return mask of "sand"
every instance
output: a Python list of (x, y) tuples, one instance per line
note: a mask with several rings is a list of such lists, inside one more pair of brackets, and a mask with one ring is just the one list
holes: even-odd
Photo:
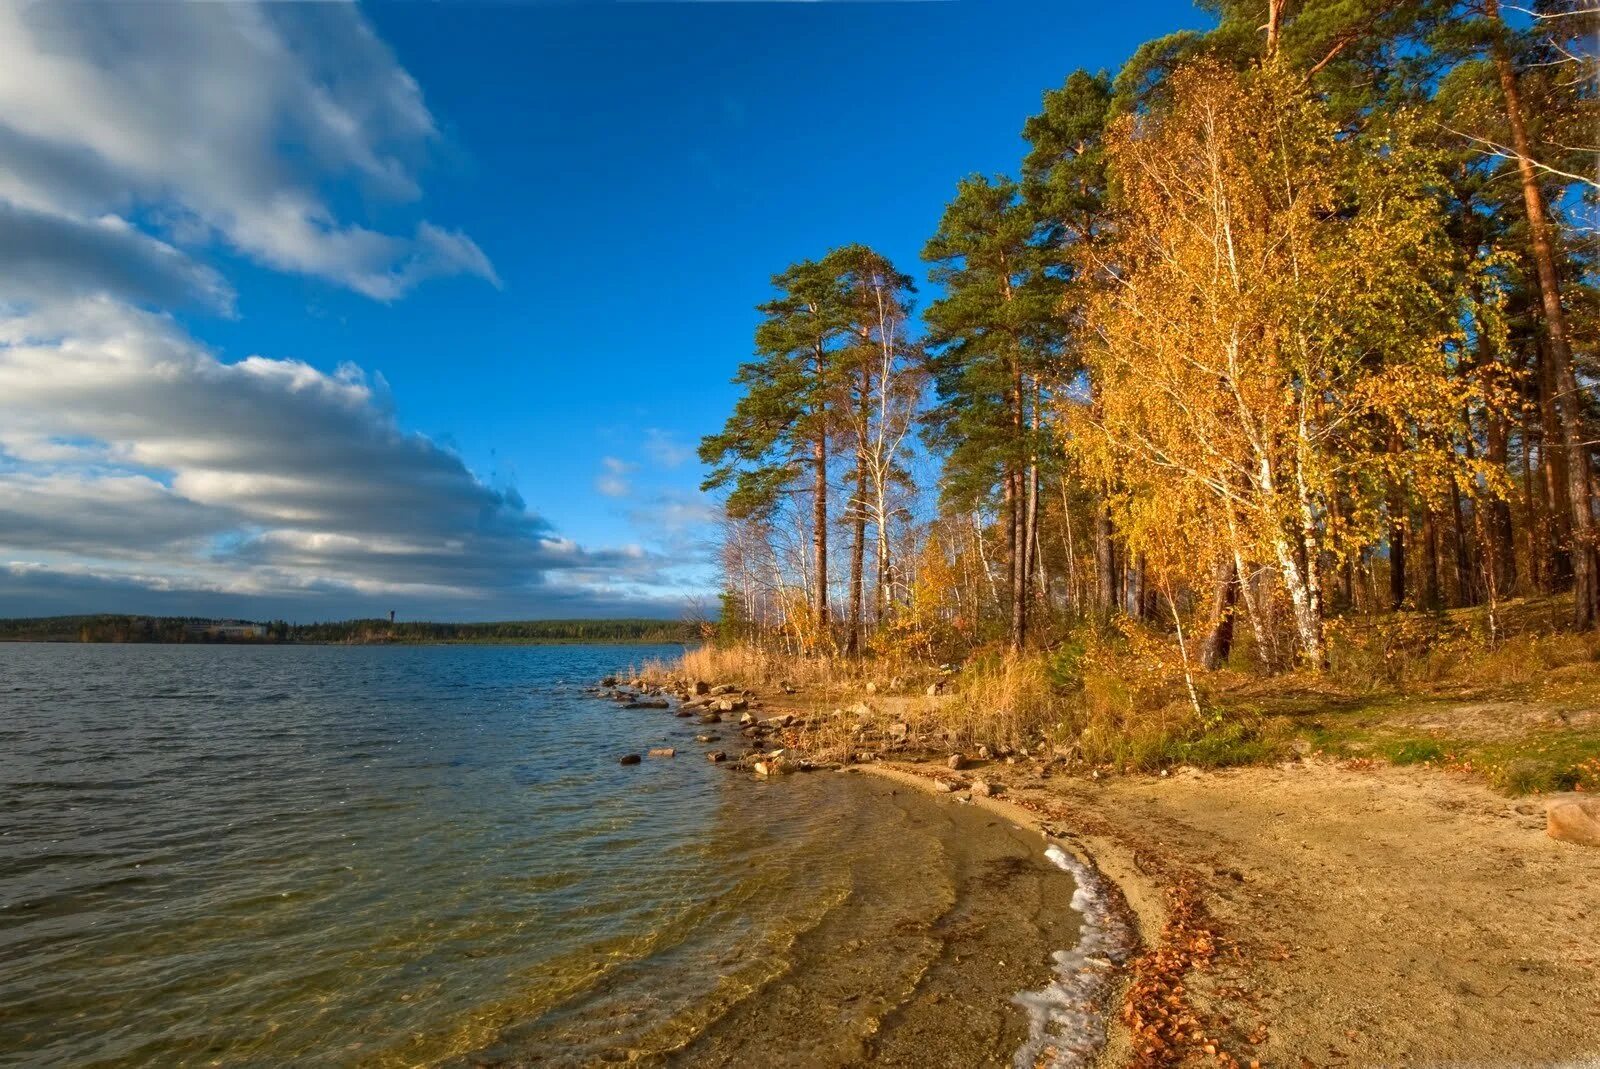
[[(1154, 1050), (1123, 1021), (1113, 1028), (1103, 1064), (1260, 1064), (1264, 1066), (1493, 1066), (1600, 1065), (1600, 850), (1563, 844), (1546, 837), (1541, 801), (1508, 799), (1460, 775), (1429, 769), (1306, 761), (1276, 767), (1095, 780), (1057, 776), (1043, 780), (1024, 765), (980, 767), (975, 774), (1007, 784), (1010, 802), (972, 801), (1053, 832), (1086, 853), (1123, 891), (1146, 946), (1168, 954), (1144, 963), (1151, 974), (1178, 963), (1178, 998), (1196, 1019), (1171, 1048)], [(1174, 905), (1194, 913), (1216, 946), (1208, 956), (1187, 953), (1195, 929), (1168, 927)], [(883, 762), (873, 768), (906, 781), (950, 776), (941, 765)]]

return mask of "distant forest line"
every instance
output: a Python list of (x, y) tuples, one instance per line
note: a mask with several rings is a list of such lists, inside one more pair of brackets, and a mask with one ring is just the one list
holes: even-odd
[(111, 643), (384, 644), (480, 643), (539, 644), (603, 642), (640, 643), (683, 643), (697, 638), (694, 628), (686, 622), (660, 619), (538, 620), (462, 623), (368, 619), (298, 624), (281, 621), (214, 620), (206, 618), (98, 614), (88, 615), (0, 619), (0, 641), (87, 642)]

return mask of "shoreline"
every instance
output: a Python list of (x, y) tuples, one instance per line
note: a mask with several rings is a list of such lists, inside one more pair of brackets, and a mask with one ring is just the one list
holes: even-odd
[[(1127, 938), (1126, 950), (1133, 955), (1149, 946), (1151, 933), (1161, 932), (1166, 912), (1132, 867), (1132, 855), (1124, 855), (1113, 842), (1065, 831), (1039, 812), (1004, 797), (970, 796), (955, 804), (971, 804), (1037, 834), (1048, 845), (1066, 845), (1081, 865), (1101, 877), (1112, 922), (1122, 930), (1114, 935)], [(1091, 1011), (1100, 1014), (1098, 1034), (1092, 1038), (1096, 1049), (1086, 1063), (1096, 1069), (1109, 1069), (1129, 1063), (1133, 1048), (1126, 1031), (1116, 1025), (1115, 1007), (1121, 1005), (1130, 981), (1125, 965), (1117, 968), (1105, 990), (1098, 993)], [(870, 763), (850, 766), (842, 771), (875, 776), (919, 790), (936, 801), (947, 796), (938, 791), (937, 778), (898, 764)]]
[[(1187, 767), (1156, 775), (1072, 775), (1047, 756), (982, 757), (948, 766), (938, 742), (872, 731), (841, 756), (837, 746), (816, 748), (834, 730), (821, 706), (841, 697), (732, 689), (750, 752), (727, 766), (772, 774), (808, 768), (847, 768), (960, 799), (1068, 846), (1116, 887), (1141, 946), (1120, 973), (1098, 1066), (1211, 1064), (1313, 1067), (1416, 1064), (1600, 1067), (1600, 912), (1584, 889), (1600, 886), (1600, 851), (1550, 840), (1538, 799), (1502, 797), (1480, 782), (1446, 770), (1314, 757), (1204, 772)], [(710, 702), (691, 697), (690, 715)], [(658, 693), (687, 696), (670, 684)]]

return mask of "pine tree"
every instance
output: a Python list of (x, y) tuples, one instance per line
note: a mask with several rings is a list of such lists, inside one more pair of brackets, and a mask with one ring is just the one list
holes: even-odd
[(842, 311), (844, 302), (835, 273), (819, 262), (803, 261), (773, 278), (779, 297), (760, 306), (764, 318), (755, 332), (756, 360), (742, 365), (733, 381), (745, 390), (723, 430), (702, 440), (698, 456), (712, 468), (702, 488), (709, 491), (733, 486), (725, 506), (731, 518), (769, 516), (802, 481), (808, 481), (811, 503), (812, 570), (810, 596), (811, 622), (820, 640), (829, 629), (828, 542), (830, 434), (839, 420), (835, 405), (841, 371), (833, 360), (833, 347), (846, 326)]
[(922, 256), (933, 265), (930, 275), (946, 292), (927, 309), (929, 364), (938, 400), (927, 416), (928, 441), (944, 453), (943, 489), (947, 501), (961, 508), (998, 503), (1007, 565), (1011, 645), (1019, 650), (1026, 642), (1028, 605), (1032, 584), (1029, 554), (1029, 517), (1036, 505), (1038, 460), (1041, 453), (1042, 384), (1058, 341), (1051, 324), (1059, 284), (1048, 272), (1034, 212), (1013, 180), (976, 178), (964, 179)]

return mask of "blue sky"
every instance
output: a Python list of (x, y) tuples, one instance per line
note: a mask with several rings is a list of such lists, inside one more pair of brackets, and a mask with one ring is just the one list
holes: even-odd
[[(168, 4), (9, 13), (0, 40), (0, 255), (38, 281), (0, 295), (0, 385), (14, 399), (0, 421), (0, 615), (55, 611), (222, 612), (307, 619), (386, 611), (441, 618), (666, 613), (710, 584), (693, 442), (725, 419), (769, 276), (794, 260), (862, 240), (919, 274), (918, 251), (961, 175), (1016, 170), (1022, 122), (1074, 67), (1114, 68), (1144, 39), (1206, 21), (1187, 4), (1165, 1), (1110, 10), (1090, 3), (590, 3), (195, 10)], [(137, 73), (167, 70), (162, 91)]]

